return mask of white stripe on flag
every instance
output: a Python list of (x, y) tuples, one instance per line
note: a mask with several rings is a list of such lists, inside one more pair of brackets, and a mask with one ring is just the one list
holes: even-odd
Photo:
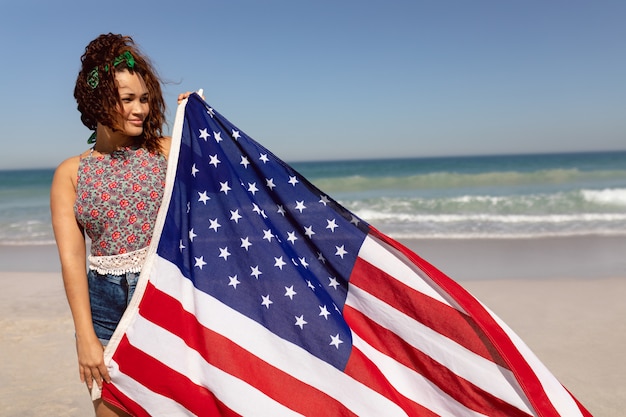
[(126, 334), (131, 345), (160, 361), (175, 372), (184, 375), (197, 385), (209, 388), (218, 398), (232, 410), (241, 415), (258, 415), (262, 411), (263, 415), (291, 417), (302, 415), (285, 407), (281, 404), (267, 396), (254, 387), (206, 362), (198, 352), (191, 348), (179, 337), (141, 317), (139, 317), (132, 330)]
[(519, 336), (515, 333), (497, 316), (485, 307), (489, 313), (493, 316), (497, 323), (507, 334), (518, 350), (533, 369), (547, 395), (555, 408), (561, 415), (571, 417), (584, 416), (572, 396), (523, 341)]
[(157, 256), (153, 270), (165, 278), (151, 277), (151, 281), (157, 289), (181, 301), (185, 309), (194, 313), (199, 322), (209, 329), (224, 336), (251, 353), (284, 372), (335, 399), (357, 415), (406, 416), (404, 410), (397, 404), (355, 380), (336, 368), (312, 355), (303, 349), (275, 335), (258, 323), (237, 312), (209, 295), (195, 289), (190, 281), (183, 276), (174, 264)]
[(357, 336), (353, 335), (353, 343), (355, 347), (363, 352), (381, 371), (398, 392), (417, 403), (434, 412), (440, 415), (447, 415), (471, 417), (485, 417), (485, 415), (472, 410), (459, 403), (432, 383), (426, 378), (375, 349)]
[[(450, 339), (406, 315), (368, 293), (356, 287), (350, 287), (346, 304), (360, 311), (371, 319), (375, 318), (377, 323), (393, 332), (416, 349), (424, 353), (449, 369), (457, 375), (467, 380), (482, 389), (526, 412), (531, 413), (526, 403), (521, 400), (520, 396), (525, 397), (521, 389), (517, 391), (511, 384), (517, 385), (513, 376), (510, 371), (499, 366), (493, 362), (474, 353)], [(392, 381), (395, 372), (384, 372)], [(407, 396), (411, 398), (407, 392), (400, 391)], [(399, 388), (400, 384), (392, 383)]]
[(147, 411), (149, 415), (156, 416), (160, 415), (185, 416), (195, 416), (185, 408), (175, 401), (152, 391), (132, 378), (129, 377), (121, 372), (117, 363), (112, 359), (108, 365), (109, 374), (115, 382), (115, 387), (126, 396), (138, 404)]
[(370, 235), (367, 235), (357, 256), (393, 277), (407, 286), (419, 292), (458, 310), (458, 311), (465, 312), (455, 301), (447, 297), (442, 296), (443, 291), (439, 292), (434, 288), (439, 288), (429, 278), (410, 261), (402, 262), (405, 257), (400, 252), (389, 246), (383, 244)]

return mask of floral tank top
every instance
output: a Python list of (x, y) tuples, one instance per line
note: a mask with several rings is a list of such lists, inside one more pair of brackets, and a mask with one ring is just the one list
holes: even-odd
[(91, 255), (89, 259), (90, 268), (102, 273), (122, 274), (126, 272), (139, 272), (143, 264), (163, 195), (167, 162), (163, 155), (151, 153), (142, 148), (127, 148), (114, 155), (90, 155), (80, 159), (77, 183), (77, 195), (74, 207), (75, 216), (91, 240)]

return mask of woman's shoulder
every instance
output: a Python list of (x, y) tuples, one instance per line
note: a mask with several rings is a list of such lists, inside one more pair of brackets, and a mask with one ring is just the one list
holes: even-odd
[(63, 161), (57, 166), (56, 171), (57, 172), (66, 172), (66, 171), (74, 169), (78, 169), (79, 164), (80, 160), (83, 156), (82, 154), (80, 155), (75, 155), (68, 158)]
[(79, 166), (81, 160), (89, 155), (92, 150), (89, 149), (80, 154), (72, 156), (62, 161), (57, 167), (55, 171), (55, 176), (60, 177), (64, 177), (75, 178), (78, 172)]

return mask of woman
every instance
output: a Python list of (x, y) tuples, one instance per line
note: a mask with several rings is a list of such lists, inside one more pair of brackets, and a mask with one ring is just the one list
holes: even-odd
[[(81, 60), (82, 66), (77, 79), (74, 92), (83, 124), (95, 132), (89, 140), (93, 147), (79, 155), (71, 157), (60, 164), (55, 173), (51, 189), (51, 204), (52, 222), (60, 258), (65, 289), (75, 327), (80, 379), (92, 390), (94, 381), (100, 387), (110, 380), (103, 358), (103, 352), (133, 293), (150, 240), (163, 192), (170, 138), (162, 136), (165, 106), (158, 77), (146, 57), (141, 54), (130, 37), (105, 33), (89, 43)], [(98, 399), (94, 404), (96, 416), (123, 416), (128, 414)], [(87, 258), (85, 231), (91, 241), (90, 254)], [(179, 95), (179, 102), (190, 94)]]

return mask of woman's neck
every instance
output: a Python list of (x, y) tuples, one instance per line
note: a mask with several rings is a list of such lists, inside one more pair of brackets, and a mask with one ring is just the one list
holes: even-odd
[(112, 153), (127, 147), (136, 145), (138, 141), (138, 138), (125, 135), (120, 132), (116, 132), (105, 126), (98, 124), (97, 131), (96, 141), (94, 146), (94, 150), (100, 153), (106, 154), (107, 153)]

